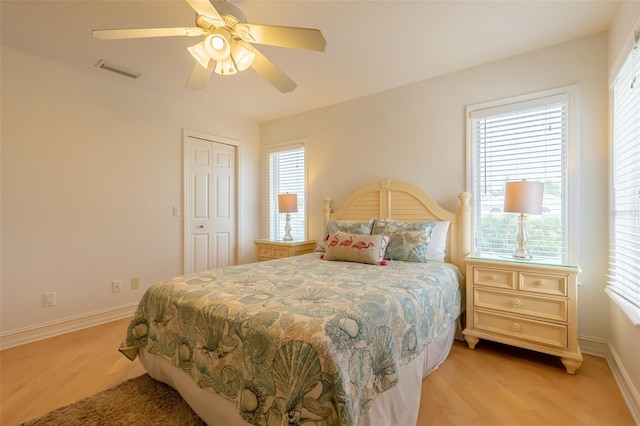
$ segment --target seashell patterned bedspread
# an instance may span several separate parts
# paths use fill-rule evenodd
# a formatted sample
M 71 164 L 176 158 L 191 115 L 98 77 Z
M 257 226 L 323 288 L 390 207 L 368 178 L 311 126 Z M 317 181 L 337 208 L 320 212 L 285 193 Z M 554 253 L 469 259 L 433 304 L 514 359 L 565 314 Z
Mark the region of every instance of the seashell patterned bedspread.
M 439 334 L 459 316 L 463 302 L 464 282 L 459 270 L 451 264 L 389 261 L 386 266 L 322 260 L 319 252 L 301 256 L 223 268 L 175 278 L 153 285 L 143 296 L 120 350 L 133 360 L 141 346 L 167 360 L 193 377 L 200 387 L 209 388 L 235 403 L 242 418 L 254 425 L 304 424 L 357 425 L 376 396 L 397 384 L 400 370 L 414 358 Z

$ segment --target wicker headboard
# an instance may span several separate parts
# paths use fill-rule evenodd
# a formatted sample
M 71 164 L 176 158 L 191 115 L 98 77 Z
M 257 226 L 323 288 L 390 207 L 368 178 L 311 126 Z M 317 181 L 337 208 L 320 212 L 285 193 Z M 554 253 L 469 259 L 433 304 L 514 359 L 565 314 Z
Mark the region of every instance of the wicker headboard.
M 331 199 L 324 199 L 324 225 L 332 218 L 343 220 L 368 220 L 372 218 L 389 218 L 401 220 L 446 220 L 450 222 L 445 260 L 458 266 L 464 274 L 464 257 L 470 252 L 471 242 L 470 228 L 471 210 L 469 203 L 470 194 L 465 192 L 459 194 L 460 204 L 458 212 L 451 212 L 442 207 L 426 193 L 412 184 L 399 181 L 383 180 L 357 189 L 336 212 L 331 213 Z

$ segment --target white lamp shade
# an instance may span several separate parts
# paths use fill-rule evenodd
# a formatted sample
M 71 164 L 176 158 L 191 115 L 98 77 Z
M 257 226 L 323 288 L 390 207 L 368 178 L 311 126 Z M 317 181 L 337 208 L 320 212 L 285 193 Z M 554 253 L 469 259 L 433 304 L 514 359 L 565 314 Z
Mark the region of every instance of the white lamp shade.
M 297 206 L 297 194 L 291 194 L 285 193 L 287 194 L 278 194 L 278 209 L 280 213 L 293 213 L 298 211 Z
M 204 47 L 206 51 L 210 58 L 216 61 L 222 61 L 228 58 L 230 54 L 231 49 L 228 40 L 221 34 L 211 34 L 205 38 L 204 43 Z
M 207 68 L 210 61 L 210 58 L 206 51 L 204 47 L 204 42 L 200 42 L 193 46 L 187 48 L 189 52 L 194 58 L 203 68 Z
M 515 182 L 507 182 L 505 186 L 504 212 L 522 213 L 531 214 L 541 214 L 542 210 L 544 186 L 544 182 L 536 182 L 523 180 Z
M 256 55 L 249 44 L 244 42 L 235 42 L 231 50 L 231 54 L 233 59 L 236 64 L 238 71 L 243 71 L 249 68 L 253 64 Z

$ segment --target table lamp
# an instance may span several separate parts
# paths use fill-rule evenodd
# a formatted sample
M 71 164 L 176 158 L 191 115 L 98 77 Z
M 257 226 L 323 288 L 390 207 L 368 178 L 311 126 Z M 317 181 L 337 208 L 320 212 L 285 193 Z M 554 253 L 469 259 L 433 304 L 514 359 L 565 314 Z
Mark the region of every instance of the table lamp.
M 523 179 L 523 181 L 507 182 L 505 186 L 504 212 L 519 213 L 519 224 L 517 236 L 517 247 L 512 256 L 517 259 L 531 259 L 532 257 L 529 250 L 526 245 L 528 240 L 525 226 L 526 218 L 525 214 L 541 214 L 543 201 L 544 183 L 528 181 Z
M 284 194 L 278 194 L 278 209 L 279 213 L 286 213 L 285 234 L 282 241 L 292 241 L 293 239 L 291 232 L 290 217 L 290 213 L 294 213 L 298 211 L 297 206 L 297 194 L 291 194 L 288 193 Z

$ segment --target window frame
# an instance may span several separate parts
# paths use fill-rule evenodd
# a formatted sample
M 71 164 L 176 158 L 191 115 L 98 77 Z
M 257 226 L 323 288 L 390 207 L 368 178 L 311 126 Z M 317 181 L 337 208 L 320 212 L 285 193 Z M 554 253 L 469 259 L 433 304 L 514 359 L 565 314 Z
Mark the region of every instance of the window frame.
M 615 136 L 616 132 L 615 125 L 616 121 L 615 114 L 615 85 L 621 77 L 621 72 L 625 70 L 625 66 L 632 55 L 635 55 L 634 59 L 636 68 L 640 59 L 640 27 L 635 34 L 632 34 L 629 38 L 618 59 L 615 66 L 611 68 L 609 84 L 610 94 L 610 129 L 609 158 L 610 162 L 609 185 L 609 246 L 608 253 L 610 260 L 608 268 L 607 284 L 605 288 L 605 292 L 622 311 L 636 328 L 640 328 L 640 307 L 619 294 L 617 289 L 610 284 L 612 278 L 611 264 L 613 260 L 615 226 L 616 209 L 615 188 L 615 178 L 616 174 L 615 165 Z M 640 75 L 636 75 L 636 89 L 640 94 Z M 636 25 L 636 28 L 640 26 L 640 20 Z M 640 292 L 640 284 L 636 284 L 639 290 Z
M 482 110 L 494 109 L 498 111 L 517 111 L 520 104 L 524 109 L 526 105 L 537 104 L 547 98 L 554 98 L 560 96 L 567 96 L 567 120 L 566 187 L 565 205 L 567 210 L 566 243 L 566 252 L 562 263 L 576 265 L 580 256 L 577 240 L 579 225 L 578 209 L 579 203 L 579 188 L 578 184 L 579 168 L 578 162 L 579 154 L 578 134 L 579 124 L 579 89 L 577 85 L 571 85 L 505 98 L 466 106 L 466 148 L 467 192 L 474 195 L 475 176 L 474 169 L 476 162 L 475 153 L 473 115 Z M 476 238 L 477 232 L 475 218 L 471 222 L 471 251 L 476 253 Z M 475 201 L 472 197 L 472 210 L 476 208 Z
M 271 177 L 270 158 L 273 153 L 291 150 L 302 147 L 304 150 L 304 177 L 303 179 L 304 193 L 297 196 L 303 195 L 303 199 L 302 203 L 304 210 L 302 219 L 304 232 L 303 241 L 308 239 L 308 147 L 308 139 L 297 139 L 290 141 L 271 145 L 266 148 L 265 162 L 266 188 L 266 227 L 268 238 L 271 239 L 272 229 L 271 203 L 275 202 L 277 206 L 277 192 L 273 200 L 271 196 Z M 284 221 L 284 214 L 276 213 L 278 216 L 278 221 Z M 301 212 L 291 214 L 293 223 L 293 216 L 301 213 Z M 294 237 L 294 241 L 299 242 L 300 240 Z M 282 241 L 277 238 L 273 241 Z

